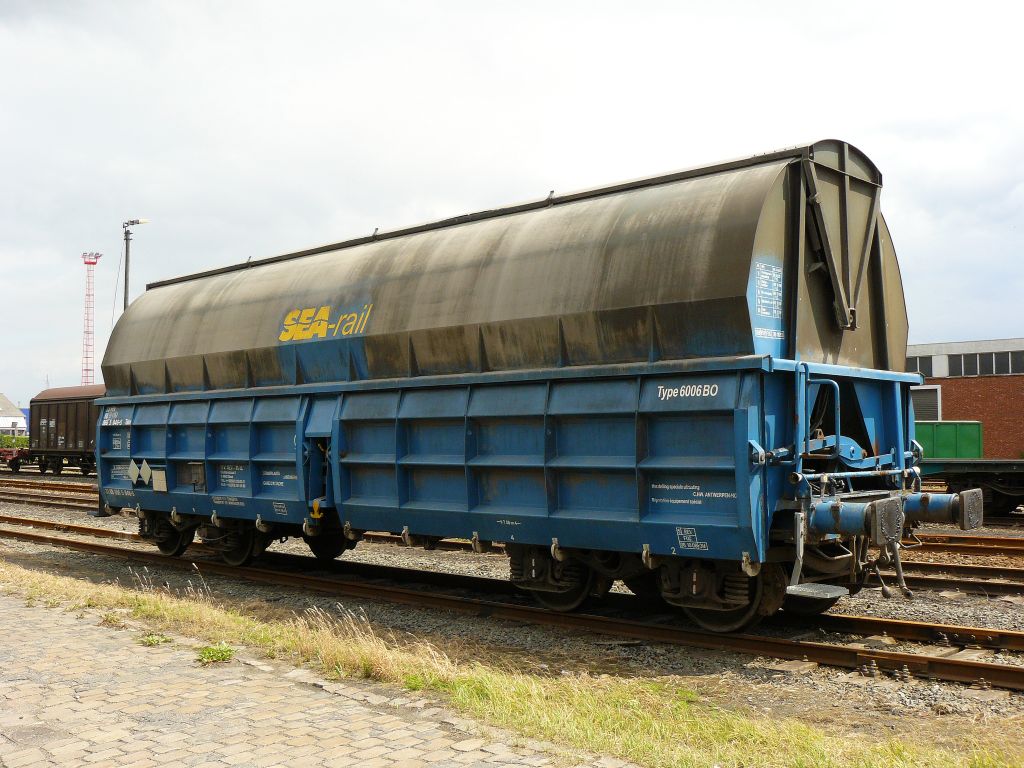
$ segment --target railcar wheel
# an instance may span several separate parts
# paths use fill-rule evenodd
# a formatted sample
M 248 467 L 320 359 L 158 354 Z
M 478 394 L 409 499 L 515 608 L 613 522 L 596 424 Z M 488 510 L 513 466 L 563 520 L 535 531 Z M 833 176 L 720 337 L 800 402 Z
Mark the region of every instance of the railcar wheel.
M 19 460 L 15 459 L 10 461 L 8 465 L 11 471 L 16 474 L 20 471 L 21 464 Z
M 234 530 L 228 533 L 228 544 L 220 553 L 222 559 L 226 564 L 237 567 L 246 565 L 252 560 L 256 553 L 256 532 L 254 527 L 247 527 Z
M 790 614 L 802 616 L 811 616 L 821 614 L 833 607 L 842 597 L 826 598 L 817 598 L 795 595 L 787 595 L 783 604 L 783 610 Z
M 748 602 L 745 606 L 724 610 L 720 610 L 686 607 L 682 608 L 687 617 L 703 629 L 713 632 L 732 632 L 752 627 L 766 617 L 776 612 L 782 604 L 786 585 L 785 574 L 777 564 L 765 563 L 756 577 L 749 577 L 741 571 L 729 575 L 730 588 L 737 591 L 747 590 Z
M 588 567 L 580 565 L 581 572 L 579 581 L 565 591 L 559 592 L 532 590 L 533 595 L 537 602 L 550 610 L 561 612 L 570 612 L 576 610 L 585 602 L 595 585 L 595 572 Z
M 173 557 L 181 556 L 193 541 L 195 534 L 195 527 L 180 531 L 165 521 L 160 527 L 155 543 L 162 554 Z
M 54 461 L 51 467 L 52 473 L 58 476 L 62 474 L 63 466 L 63 459 L 58 459 Z
M 43 460 L 39 460 L 38 465 L 38 470 L 41 476 L 46 473 L 48 467 L 47 463 Z
M 346 551 L 351 543 L 345 536 L 342 530 L 337 531 L 324 532 L 314 537 L 303 535 L 303 539 L 317 560 L 323 562 L 331 562 Z

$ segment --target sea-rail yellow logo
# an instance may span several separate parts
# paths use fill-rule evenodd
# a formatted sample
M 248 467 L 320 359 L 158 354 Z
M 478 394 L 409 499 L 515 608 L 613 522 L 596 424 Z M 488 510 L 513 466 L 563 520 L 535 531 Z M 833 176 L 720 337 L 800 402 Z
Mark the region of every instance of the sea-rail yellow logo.
M 365 304 L 359 312 L 344 310 L 332 322 L 333 308 L 329 305 L 290 310 L 284 317 L 279 341 L 283 342 L 342 336 L 361 335 L 365 329 L 373 308 L 373 303 Z

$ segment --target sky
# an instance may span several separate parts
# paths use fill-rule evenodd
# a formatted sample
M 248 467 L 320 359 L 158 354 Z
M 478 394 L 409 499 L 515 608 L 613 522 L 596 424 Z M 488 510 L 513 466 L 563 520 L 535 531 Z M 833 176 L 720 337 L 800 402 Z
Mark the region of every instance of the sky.
M 0 389 L 21 406 L 44 387 L 80 383 L 85 251 L 104 254 L 96 271 L 96 369 L 122 300 L 115 292 L 125 219 L 145 217 L 132 242 L 131 292 L 136 297 L 147 282 L 490 207 L 728 159 L 829 137 L 845 139 L 866 152 L 884 174 L 882 205 L 900 259 L 914 343 L 1024 336 L 1024 116 L 1020 31 L 1023 14 L 1013 3 L 820 2 L 378 2 L 265 2 L 0 0 L 0 273 L 6 321 Z

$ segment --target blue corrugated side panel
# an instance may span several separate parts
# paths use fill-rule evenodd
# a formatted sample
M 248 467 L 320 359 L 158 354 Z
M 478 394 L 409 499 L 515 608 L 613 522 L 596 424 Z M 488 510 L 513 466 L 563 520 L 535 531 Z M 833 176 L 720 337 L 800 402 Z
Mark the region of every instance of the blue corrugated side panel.
M 746 368 L 537 381 L 471 382 L 446 386 L 305 391 L 282 387 L 273 397 L 223 392 L 170 397 L 156 403 L 152 396 L 104 404 L 100 425 L 101 483 L 106 501 L 122 506 L 187 513 L 302 523 L 314 496 L 324 496 L 355 529 L 400 531 L 407 525 L 411 533 L 545 544 L 557 537 L 562 546 L 637 551 L 648 545 L 653 553 L 735 558 L 742 550 L 763 557 L 767 525 L 763 470 L 750 464 L 748 441 L 764 442 L 761 360 L 753 359 Z M 306 485 L 310 455 L 328 445 L 328 488 Z M 167 493 L 130 477 L 129 461 L 167 471 Z M 206 486 L 194 483 L 199 468 Z
M 557 537 L 564 546 L 638 550 L 647 543 L 653 551 L 669 553 L 685 547 L 707 556 L 743 545 L 753 553 L 752 510 L 746 452 L 749 406 L 757 407 L 756 385 L 751 403 L 740 402 L 740 382 L 757 374 L 721 373 L 707 375 L 488 385 L 381 393 L 357 393 L 343 396 L 339 413 L 334 494 L 342 519 L 356 528 L 403 530 L 428 535 L 451 535 L 544 544 Z M 737 465 L 737 430 L 744 446 Z M 696 530 L 676 531 L 683 523 Z

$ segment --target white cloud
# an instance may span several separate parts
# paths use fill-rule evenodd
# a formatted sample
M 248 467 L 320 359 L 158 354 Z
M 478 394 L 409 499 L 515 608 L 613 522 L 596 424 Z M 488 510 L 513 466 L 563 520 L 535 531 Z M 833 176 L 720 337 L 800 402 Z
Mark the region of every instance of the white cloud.
M 17 333 L 10 333 L 0 389 L 23 402 L 45 385 L 78 383 L 83 272 L 78 255 L 88 249 L 106 253 L 97 273 L 97 358 L 109 328 L 122 219 L 144 215 L 154 222 L 136 230 L 132 280 L 136 295 L 146 281 L 457 213 L 766 150 L 828 135 L 847 139 L 871 155 L 886 176 L 882 203 L 900 255 L 916 341 L 1024 335 L 1014 316 L 1022 286 L 1016 263 L 1022 252 L 1024 107 L 1017 97 L 1019 17 L 1012 4 L 820 4 L 634 2 L 399 3 L 269 2 L 8 3 L 0 5 L 0 260 Z

